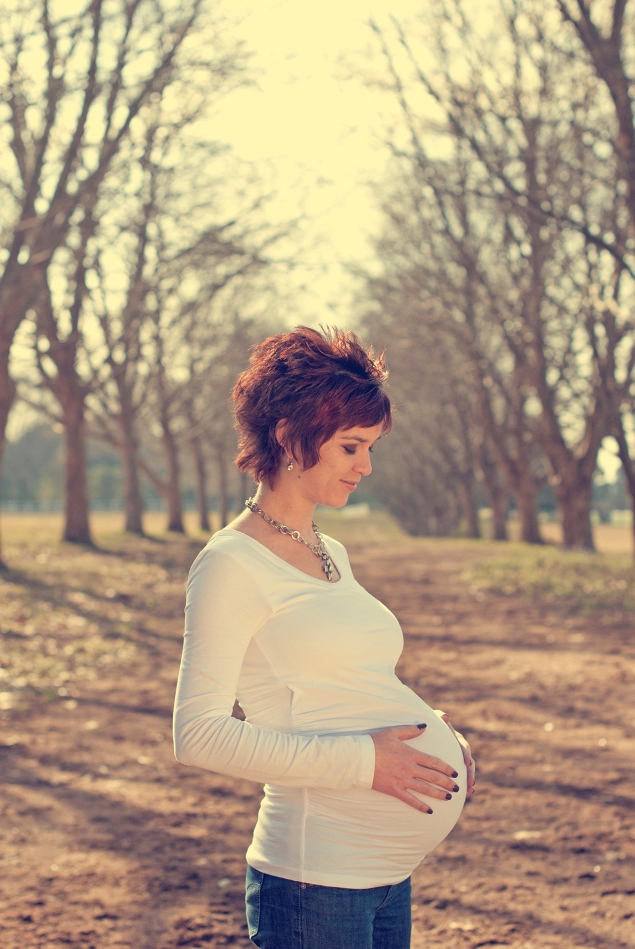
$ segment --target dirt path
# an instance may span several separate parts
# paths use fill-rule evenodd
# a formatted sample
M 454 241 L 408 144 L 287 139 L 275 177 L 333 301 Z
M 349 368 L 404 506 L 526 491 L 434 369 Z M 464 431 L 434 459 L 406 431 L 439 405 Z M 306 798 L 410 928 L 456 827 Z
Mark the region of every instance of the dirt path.
M 19 567 L 4 587 L 2 626 L 5 655 L 34 646 L 26 690 L 41 655 L 68 656 L 80 637 L 91 643 L 90 661 L 81 652 L 64 684 L 1 712 L 0 925 L 2 949 L 89 949 L 248 946 L 242 903 L 243 858 L 258 808 L 259 789 L 253 785 L 182 767 L 173 760 L 170 730 L 171 707 L 180 651 L 184 573 L 198 544 L 139 542 L 121 554 L 80 552 L 67 548 L 34 556 L 34 544 L 10 552 Z M 471 739 L 480 764 L 478 792 L 453 835 L 415 872 L 415 949 L 471 949 L 494 945 L 530 949 L 618 949 L 635 946 L 635 712 L 633 705 L 635 639 L 632 627 L 605 616 L 579 616 L 562 607 L 471 591 L 460 575 L 478 553 L 457 541 L 351 550 L 357 578 L 392 608 L 403 623 L 407 645 L 398 673 L 432 705 L 448 710 Z

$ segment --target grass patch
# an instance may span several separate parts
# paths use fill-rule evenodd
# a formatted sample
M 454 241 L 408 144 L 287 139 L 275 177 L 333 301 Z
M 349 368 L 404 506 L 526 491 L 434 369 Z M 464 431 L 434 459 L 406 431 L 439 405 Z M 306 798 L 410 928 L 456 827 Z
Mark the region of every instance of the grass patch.
M 566 551 L 550 548 L 541 548 L 524 545 L 511 545 L 500 558 L 483 560 L 474 565 L 462 575 L 470 583 L 472 591 L 486 590 L 507 595 L 524 595 L 548 601 L 567 600 L 583 611 L 602 609 L 616 611 L 635 612 L 635 570 L 630 556 Z
M 371 511 L 366 515 L 360 517 L 350 516 L 345 508 L 338 510 L 327 508 L 318 508 L 315 515 L 316 522 L 320 530 L 327 535 L 336 539 L 346 546 L 356 544 L 367 544 L 383 542 L 393 542 L 410 539 L 397 522 L 387 511 Z

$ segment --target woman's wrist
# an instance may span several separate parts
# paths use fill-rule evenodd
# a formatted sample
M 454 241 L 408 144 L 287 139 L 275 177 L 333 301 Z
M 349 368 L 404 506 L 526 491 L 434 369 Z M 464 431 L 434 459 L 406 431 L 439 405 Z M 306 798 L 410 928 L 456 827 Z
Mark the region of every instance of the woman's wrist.
M 375 747 L 371 734 L 358 736 L 360 761 L 358 781 L 355 786 L 358 787 L 368 789 L 372 788 L 374 777 L 376 760 L 375 757 Z

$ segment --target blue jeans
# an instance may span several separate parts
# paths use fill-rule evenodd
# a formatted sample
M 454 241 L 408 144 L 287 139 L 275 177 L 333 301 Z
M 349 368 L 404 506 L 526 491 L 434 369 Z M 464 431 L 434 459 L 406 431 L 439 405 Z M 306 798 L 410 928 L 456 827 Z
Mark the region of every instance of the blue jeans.
M 361 889 L 355 889 L 305 884 L 266 874 L 249 866 L 246 879 L 246 910 L 249 935 L 253 943 L 261 949 L 409 949 L 411 930 L 411 894 L 410 877 L 398 884 Z

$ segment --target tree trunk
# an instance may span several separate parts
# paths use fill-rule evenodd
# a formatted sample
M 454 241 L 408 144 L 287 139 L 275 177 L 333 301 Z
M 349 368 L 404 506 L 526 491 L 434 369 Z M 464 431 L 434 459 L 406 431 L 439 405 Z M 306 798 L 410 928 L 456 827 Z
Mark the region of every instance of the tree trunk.
M 507 484 L 505 494 L 507 500 L 507 490 L 515 497 L 519 515 L 521 540 L 527 543 L 543 543 L 540 532 L 537 514 L 537 486 L 531 471 L 530 445 L 524 440 L 527 433 L 521 409 L 516 405 L 511 431 L 513 450 L 507 445 L 504 431 L 496 422 L 489 395 L 489 390 L 481 383 L 479 391 L 482 415 L 494 459 Z M 498 529 L 501 535 L 498 539 L 505 539 L 507 535 L 506 525 L 502 525 L 499 520 Z M 492 508 L 495 513 L 498 506 L 492 500 Z M 499 508 L 498 518 L 502 516 Z
M 615 437 L 618 443 L 619 455 L 623 466 L 626 483 L 631 497 L 631 507 L 633 518 L 632 522 L 633 540 L 633 554 L 635 559 L 635 464 L 631 458 L 626 437 L 622 417 L 618 416 L 619 421 L 616 427 Z
M 0 432 L 0 483 L 1 485 L 2 466 L 5 438 L 5 427 Z M 2 523 L 0 517 L 0 572 L 8 570 L 8 566 L 2 556 Z M 6 428 L 6 419 L 4 424 Z M 2 411 L 1 406 L 0 411 Z M 1 418 L 0 423 L 1 425 Z
M 10 352 L 15 335 L 26 313 L 37 297 L 41 283 L 41 272 L 32 266 L 32 261 L 26 264 L 19 264 L 19 252 L 24 243 L 27 230 L 19 227 L 11 234 L 4 235 L 9 237 L 10 257 L 4 264 L 0 281 L 0 476 L 1 476 L 7 420 L 16 395 L 16 387 L 9 371 Z M 22 220 L 27 222 L 32 216 L 34 207 L 30 204 L 22 207 Z M 8 569 L 2 558 L 2 549 L 0 541 L 0 570 Z
M 65 441 L 65 522 L 63 540 L 92 546 L 89 518 L 89 499 L 88 492 L 84 394 L 78 391 L 69 392 L 62 406 Z
M 563 540 L 563 546 L 568 549 L 585 549 L 593 552 L 595 548 L 590 517 L 592 497 L 592 480 L 579 477 L 567 483 L 563 480 L 553 486 L 560 510 Z
M 207 532 L 211 530 L 209 518 L 207 488 L 207 478 L 206 463 L 201 443 L 201 438 L 197 436 L 189 440 L 195 464 L 197 509 L 198 513 L 200 530 Z
M 467 534 L 469 538 L 478 539 L 481 537 L 480 527 L 477 508 L 474 497 L 474 477 L 471 471 L 460 475 L 457 481 L 460 505 L 467 522 Z
M 164 495 L 167 507 L 168 519 L 167 531 L 185 533 L 183 522 L 182 501 L 180 487 L 180 467 L 176 440 L 168 425 L 163 425 L 163 442 L 166 461 L 167 475 Z
M 508 496 L 506 491 L 501 491 L 490 497 L 490 501 L 492 512 L 492 522 L 493 534 L 492 539 L 496 541 L 508 541 L 507 524 Z
M 498 468 L 484 449 L 481 453 L 480 466 L 483 477 L 483 483 L 489 499 L 492 512 L 492 528 L 493 534 L 492 539 L 498 541 L 506 541 L 508 538 L 506 525 L 509 493 L 507 487 L 504 483 Z
M 0 478 L 2 471 L 2 464 L 6 435 L 6 427 L 8 418 L 15 396 L 15 385 L 9 373 L 9 360 L 10 340 L 7 345 L 5 339 L 0 339 Z M 0 537 L 0 570 L 6 570 L 7 566 L 2 559 L 1 535 Z
M 528 474 L 525 478 L 519 479 L 514 488 L 514 493 L 518 511 L 520 526 L 520 540 L 526 543 L 543 544 L 537 513 L 537 486 L 535 480 Z
M 218 504 L 220 515 L 220 528 L 226 527 L 229 519 L 228 514 L 228 476 L 226 460 L 224 448 L 218 447 L 217 452 L 218 484 Z
M 125 531 L 143 536 L 144 532 L 142 520 L 143 510 L 143 500 L 138 468 L 138 446 L 131 419 L 122 413 L 121 418 L 122 437 L 121 441 L 120 454 L 123 476 L 125 516 Z
M 0 403 L 0 424 L 2 427 L 0 430 L 0 483 L 1 485 L 2 465 L 5 441 L 6 419 L 6 415 L 3 422 L 2 416 L 4 407 Z M 2 523 L 0 518 L 0 572 L 8 570 L 8 566 L 2 556 Z

